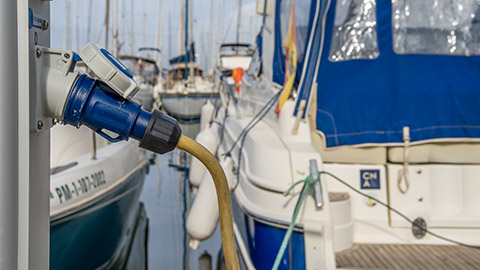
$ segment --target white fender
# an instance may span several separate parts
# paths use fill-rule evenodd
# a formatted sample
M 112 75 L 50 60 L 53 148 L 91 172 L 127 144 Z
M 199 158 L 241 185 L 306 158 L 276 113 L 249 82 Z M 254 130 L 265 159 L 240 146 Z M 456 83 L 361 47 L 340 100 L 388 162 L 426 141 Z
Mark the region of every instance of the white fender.
M 219 216 L 216 191 L 215 186 L 210 173 L 205 173 L 204 177 L 201 183 L 197 194 L 188 214 L 186 227 L 191 239 L 189 245 L 192 249 L 196 249 L 200 242 L 210 237 L 214 232 L 217 225 Z M 228 176 L 229 166 L 231 172 L 231 161 L 221 162 L 222 167 Z M 231 189 L 233 187 L 229 184 Z
M 200 242 L 210 237 L 215 230 L 219 217 L 217 199 L 215 188 L 211 175 L 206 172 L 204 178 L 199 188 L 196 196 L 187 217 L 186 228 L 191 238 L 189 245 L 192 249 L 196 249 Z
M 218 145 L 219 141 L 218 135 L 215 127 L 210 127 L 200 132 L 197 136 L 195 140 L 202 145 L 207 148 L 210 152 L 214 153 Z M 199 187 L 201 183 L 205 173 L 206 169 L 203 164 L 194 157 L 192 157 L 189 173 L 189 180 L 191 185 L 195 187 Z
M 208 128 L 210 120 L 212 119 L 212 115 L 214 112 L 214 107 L 211 101 L 210 100 L 206 100 L 208 101 L 202 106 L 201 110 L 200 127 L 200 131 L 202 131 Z

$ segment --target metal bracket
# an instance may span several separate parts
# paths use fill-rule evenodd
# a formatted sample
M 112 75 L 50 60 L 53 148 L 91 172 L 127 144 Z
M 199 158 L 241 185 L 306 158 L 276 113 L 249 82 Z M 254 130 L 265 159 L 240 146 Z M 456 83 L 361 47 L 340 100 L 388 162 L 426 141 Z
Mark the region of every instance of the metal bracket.
M 321 185 L 320 180 L 315 184 L 315 192 L 314 197 L 316 202 L 316 206 L 321 209 L 324 203 L 322 189 Z M 310 173 L 313 178 L 313 179 L 317 179 L 319 176 L 319 174 L 317 162 L 315 159 L 313 159 L 309 161 L 310 163 Z
M 38 132 L 51 128 L 53 125 L 52 117 L 57 123 L 63 121 L 64 110 L 66 101 L 73 86 L 79 76 L 79 72 L 73 70 L 75 65 L 74 56 L 73 51 L 55 49 L 39 46 L 35 46 L 36 64 L 36 69 L 38 72 L 36 78 L 36 82 L 39 90 L 38 93 L 36 113 L 37 124 L 34 126 L 34 130 Z

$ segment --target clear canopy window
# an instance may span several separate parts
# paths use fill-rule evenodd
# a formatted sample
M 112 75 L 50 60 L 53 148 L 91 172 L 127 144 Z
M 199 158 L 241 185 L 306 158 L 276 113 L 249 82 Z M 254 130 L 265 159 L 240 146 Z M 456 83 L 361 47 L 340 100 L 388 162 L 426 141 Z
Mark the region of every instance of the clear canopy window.
M 395 53 L 404 54 L 430 54 L 453 55 L 476 55 L 480 54 L 480 5 L 478 0 L 392 0 L 392 15 L 393 45 Z
M 374 59 L 378 57 L 379 53 L 377 38 L 376 0 L 337 0 L 335 12 L 334 27 L 330 51 L 330 55 L 329 60 L 333 62 L 357 59 Z

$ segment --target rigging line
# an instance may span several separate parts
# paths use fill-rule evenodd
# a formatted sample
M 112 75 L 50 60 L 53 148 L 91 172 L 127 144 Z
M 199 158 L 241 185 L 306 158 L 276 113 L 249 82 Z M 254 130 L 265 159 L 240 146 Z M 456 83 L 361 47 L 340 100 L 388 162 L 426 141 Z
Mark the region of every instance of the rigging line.
M 183 211 L 182 215 L 183 235 L 183 270 L 187 270 L 187 263 L 188 241 L 188 237 L 186 225 L 186 216 L 188 209 L 188 204 L 187 200 L 188 192 L 188 185 L 189 181 L 187 180 L 188 176 L 188 173 L 184 172 L 183 181 Z
M 457 241 L 440 235 L 436 233 L 432 232 L 425 227 L 423 227 L 417 224 L 400 211 L 377 199 L 366 194 L 357 189 L 338 177 L 331 173 L 326 171 L 320 171 L 319 174 L 325 174 L 330 176 L 358 194 L 359 194 L 372 200 L 385 207 L 398 215 L 414 226 L 436 238 L 461 246 L 476 249 L 480 249 L 480 246 L 476 246 L 463 243 Z
M 312 177 L 310 181 L 302 180 L 296 183 L 304 182 L 301 193 L 296 203 L 292 217 L 289 226 L 285 235 L 282 241 L 279 251 L 278 251 L 273 265 L 272 270 L 277 270 L 281 263 L 286 248 L 291 239 L 296 220 L 302 203 L 310 188 L 310 186 L 314 184 L 317 180 L 313 180 Z M 289 256 L 289 262 L 291 263 L 291 259 Z
M 220 139 L 215 151 L 215 156 L 219 161 L 218 152 L 219 148 L 222 144 L 224 140 L 225 134 L 225 127 L 226 119 L 228 115 L 228 111 L 230 99 L 230 95 L 227 95 L 227 103 L 226 108 L 224 112 L 224 116 L 221 124 Z M 213 114 L 212 115 L 213 117 Z
M 238 186 L 240 178 L 241 161 L 244 143 L 246 138 L 246 135 L 265 117 L 276 102 L 277 99 L 282 92 L 283 91 L 279 91 L 279 92 L 275 94 L 269 102 L 268 105 L 261 116 L 257 118 L 255 122 L 249 127 L 243 130 L 245 131 L 241 141 L 240 147 L 239 147 L 237 171 L 237 180 L 234 187 L 233 187 L 232 191 L 233 193 Z
M 237 138 L 234 142 L 229 150 L 224 154 L 223 155 L 227 156 L 231 154 L 236 145 L 245 134 L 246 130 L 257 120 L 260 115 L 265 114 L 265 115 L 260 118 L 262 118 L 266 115 L 265 111 L 268 113 L 272 106 L 275 102 L 282 91 L 279 91 L 271 97 L 271 98 L 257 113 L 245 127 Z
M 215 98 L 212 92 L 211 98 L 213 98 L 215 100 L 213 105 L 214 107 L 214 111 L 216 112 L 212 113 L 209 123 L 209 125 L 210 127 L 213 121 L 214 123 L 214 119 L 215 117 L 218 113 L 219 109 L 218 102 L 220 98 L 220 96 L 217 97 L 219 98 Z M 217 89 L 217 93 L 220 94 L 221 83 L 219 83 Z M 227 106 L 228 104 L 228 99 L 227 101 Z

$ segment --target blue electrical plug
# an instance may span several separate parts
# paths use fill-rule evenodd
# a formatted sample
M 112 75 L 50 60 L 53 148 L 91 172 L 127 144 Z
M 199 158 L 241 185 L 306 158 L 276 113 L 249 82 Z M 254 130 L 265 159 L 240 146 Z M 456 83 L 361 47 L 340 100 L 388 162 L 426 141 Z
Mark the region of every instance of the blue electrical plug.
M 81 75 L 72 89 L 68 98 L 64 113 L 64 123 L 78 127 L 84 124 L 111 142 L 117 142 L 123 140 L 128 140 L 130 137 L 140 141 L 140 147 L 161 154 L 168 152 L 174 149 L 181 135 L 182 131 L 175 119 L 156 110 L 151 113 L 142 109 L 140 104 L 126 99 L 121 96 L 107 85 L 101 81 L 92 79 L 85 75 Z M 118 137 L 112 137 L 105 132 L 105 130 L 115 133 Z

